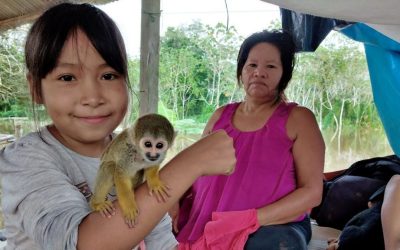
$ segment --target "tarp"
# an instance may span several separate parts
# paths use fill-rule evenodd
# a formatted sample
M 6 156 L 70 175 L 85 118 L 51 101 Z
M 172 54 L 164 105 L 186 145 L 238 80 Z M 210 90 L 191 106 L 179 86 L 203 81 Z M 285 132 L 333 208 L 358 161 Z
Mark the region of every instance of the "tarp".
M 355 40 L 364 43 L 365 50 L 369 71 L 375 104 L 379 113 L 382 123 L 384 127 L 390 144 L 397 156 L 400 156 L 400 117 L 399 113 L 400 107 L 400 43 L 391 39 L 367 25 L 358 23 L 341 30 L 342 33 Z
M 361 22 L 366 24 L 396 41 L 400 42 L 400 0 L 383 0 L 379 1 L 375 0 L 336 0 L 332 1 L 324 0 L 261 0 L 278 6 L 287 9 L 306 14 L 310 14 L 316 16 L 348 21 L 349 22 Z
M 400 108 L 400 17 L 400 1 L 396 0 L 377 1 L 369 0 L 338 0 L 330 2 L 326 1 L 308 0 L 262 0 L 298 13 L 293 13 L 282 11 L 283 20 L 290 18 L 291 21 L 286 20 L 283 24 L 290 29 L 298 40 L 300 38 L 304 40 L 296 43 L 315 47 L 316 43 L 335 24 L 333 20 L 340 19 L 346 21 L 356 23 L 339 30 L 345 35 L 364 44 L 375 104 L 382 122 L 390 144 L 395 154 L 400 157 L 400 117 L 397 113 Z M 315 27 L 321 28 L 321 32 L 318 36 L 312 35 L 317 33 Z M 313 22 L 321 23 L 323 22 L 331 25 L 317 25 Z M 302 18 L 298 18 L 304 14 L 312 15 L 305 19 L 307 15 Z M 305 45 L 302 49 L 310 51 Z M 307 20 L 307 22 L 299 22 L 299 20 Z M 312 39 L 307 41 L 305 39 Z
M 323 41 L 333 28 L 337 27 L 346 26 L 348 22 L 340 20 L 320 17 L 308 14 L 304 14 L 281 8 L 282 26 L 294 36 L 296 44 L 298 51 L 315 51 L 321 42 Z

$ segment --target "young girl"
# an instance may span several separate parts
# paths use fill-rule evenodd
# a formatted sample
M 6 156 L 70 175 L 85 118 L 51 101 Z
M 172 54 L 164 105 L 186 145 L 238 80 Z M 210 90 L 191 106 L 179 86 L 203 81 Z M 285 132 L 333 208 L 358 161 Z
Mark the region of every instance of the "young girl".
M 202 175 L 221 174 L 230 174 L 235 163 L 234 152 L 231 139 L 222 131 L 213 134 L 201 140 L 182 152 L 167 164 L 160 173 L 161 178 L 170 188 L 170 198 L 164 203 L 158 203 L 156 198 L 149 196 L 146 185 L 141 186 L 135 191 L 140 213 L 136 227 L 130 230 L 126 224 L 115 201 L 115 215 L 105 219 L 99 213 L 91 212 L 88 204 L 99 164 L 99 157 L 112 138 L 112 134 L 125 115 L 128 106 L 127 63 L 125 48 L 120 34 L 114 22 L 103 12 L 97 8 L 88 4 L 71 4 L 65 3 L 50 8 L 34 23 L 27 37 L 25 52 L 26 56 L 27 76 L 33 102 L 44 106 L 53 123 L 36 132 L 29 134 L 0 151 L 0 170 L 3 196 L 2 201 L 7 240 L 7 249 L 131 249 L 136 245 L 161 221 L 150 237 L 152 242 L 150 248 L 157 249 L 171 248 L 176 244 L 174 239 L 170 234 L 170 222 L 168 217 L 163 217 L 169 209 L 195 180 Z M 163 246 L 157 246 L 157 242 L 163 242 Z

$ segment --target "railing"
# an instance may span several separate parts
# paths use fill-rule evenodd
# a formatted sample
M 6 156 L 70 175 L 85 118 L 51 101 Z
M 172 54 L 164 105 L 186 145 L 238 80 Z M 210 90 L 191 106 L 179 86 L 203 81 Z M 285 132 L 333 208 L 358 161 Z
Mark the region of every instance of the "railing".
M 4 123 L 8 123 L 8 129 L 2 128 L 0 131 L 0 148 L 12 142 L 21 137 L 24 133 L 24 128 L 26 129 L 26 124 L 30 122 L 28 118 L 26 117 L 9 117 L 7 118 L 0 118 L 0 123 L 3 123 L 3 125 L 5 125 Z M 10 128 L 11 125 L 11 130 Z

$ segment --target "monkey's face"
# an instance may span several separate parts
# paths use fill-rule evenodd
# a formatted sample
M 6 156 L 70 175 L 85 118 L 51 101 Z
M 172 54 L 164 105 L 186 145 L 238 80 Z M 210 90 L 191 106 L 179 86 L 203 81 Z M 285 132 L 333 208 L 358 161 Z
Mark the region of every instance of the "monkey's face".
M 151 136 L 145 136 L 140 139 L 139 144 L 140 150 L 143 158 L 146 162 L 154 164 L 159 164 L 165 158 L 166 152 L 169 147 L 169 145 L 166 139 L 162 137 L 155 138 Z

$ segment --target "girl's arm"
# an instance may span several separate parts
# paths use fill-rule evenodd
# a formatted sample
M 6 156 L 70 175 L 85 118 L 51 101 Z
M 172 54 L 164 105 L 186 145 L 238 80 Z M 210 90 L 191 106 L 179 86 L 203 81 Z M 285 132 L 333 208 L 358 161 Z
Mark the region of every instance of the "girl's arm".
M 98 213 L 91 213 L 82 221 L 79 227 L 77 249 L 131 249 L 141 241 L 155 226 L 163 216 L 181 196 L 192 184 L 197 178 L 203 175 L 226 174 L 231 174 L 236 161 L 232 144 L 232 139 L 226 135 L 225 131 L 218 131 L 202 139 L 180 153 L 167 164 L 160 172 L 160 177 L 170 188 L 169 192 L 171 197 L 165 202 L 158 203 L 156 198 L 148 195 L 147 185 L 141 185 L 135 192 L 135 197 L 137 201 L 139 209 L 138 221 L 136 227 L 131 229 L 126 225 L 119 209 L 118 202 L 114 202 L 116 209 L 116 214 L 109 218 L 104 218 Z
M 202 136 L 203 137 L 204 137 L 212 133 L 212 128 L 213 130 L 214 125 L 217 121 L 222 113 L 224 107 L 219 107 L 213 114 L 208 121 L 203 131 Z M 179 231 L 178 220 L 179 222 L 179 209 L 180 211 L 179 201 L 172 206 L 172 208 L 168 211 L 171 217 L 173 226 L 173 231 L 176 233 L 180 232 Z M 188 190 L 188 194 L 190 194 L 190 190 Z
M 319 204 L 322 198 L 324 157 L 325 147 L 323 139 L 313 113 L 309 110 L 303 107 L 295 107 L 290 114 L 287 124 L 287 128 L 288 136 L 294 140 L 293 152 L 297 181 L 297 189 L 281 199 L 269 205 L 258 209 L 258 217 L 260 225 L 284 224 L 292 221 Z

